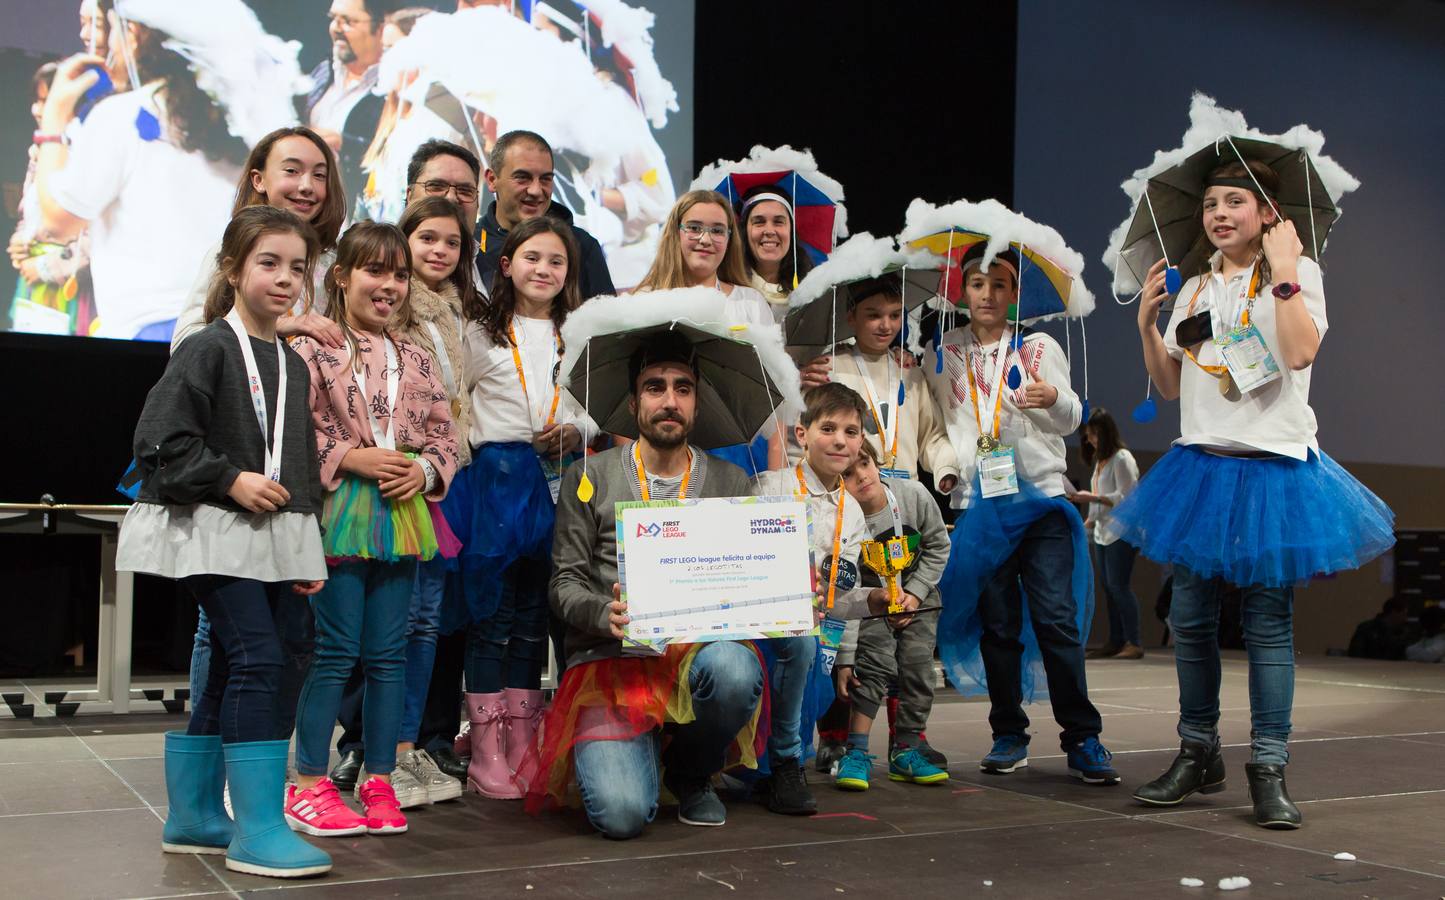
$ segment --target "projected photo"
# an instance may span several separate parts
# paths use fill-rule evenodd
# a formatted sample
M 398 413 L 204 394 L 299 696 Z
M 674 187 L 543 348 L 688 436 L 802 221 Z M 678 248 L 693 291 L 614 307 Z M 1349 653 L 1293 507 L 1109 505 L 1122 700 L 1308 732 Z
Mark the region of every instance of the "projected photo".
M 0 102 L 4 131 L 5 227 L 13 281 L 0 281 L 0 330 L 132 340 L 169 341 L 177 318 L 206 288 L 200 277 L 250 176 L 248 153 L 265 135 L 282 126 L 310 127 L 333 151 L 345 202 L 297 195 L 290 205 L 297 212 L 324 205 L 351 220 L 398 221 L 410 194 L 446 193 L 474 217 L 485 217 L 493 200 L 484 176 L 474 188 L 440 180 L 409 182 L 409 164 L 418 146 L 437 138 L 463 146 L 486 162 L 499 136 L 520 129 L 541 134 L 553 149 L 552 208 L 598 239 L 618 289 L 637 284 L 654 256 L 659 228 L 692 166 L 690 129 L 692 4 L 611 0 L 428 0 L 58 0 L 38 6 L 49 21 L 8 21 L 0 52 L 9 96 Z M 326 172 L 310 172 L 313 183 L 325 184 Z

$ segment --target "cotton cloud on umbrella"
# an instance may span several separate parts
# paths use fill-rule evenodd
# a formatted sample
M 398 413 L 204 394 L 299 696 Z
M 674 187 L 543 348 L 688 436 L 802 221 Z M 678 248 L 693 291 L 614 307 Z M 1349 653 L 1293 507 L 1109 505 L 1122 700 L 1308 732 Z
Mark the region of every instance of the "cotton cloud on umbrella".
M 1195 92 L 1190 105 L 1190 125 L 1177 149 L 1156 151 L 1153 161 L 1120 185 L 1130 200 L 1130 215 L 1113 231 L 1103 261 L 1114 272 L 1114 291 L 1137 292 L 1150 265 L 1165 255 L 1174 266 L 1197 267 L 1203 263 L 1189 250 L 1203 226 L 1196 197 L 1187 196 L 1193 182 L 1202 198 L 1204 175 L 1216 165 L 1238 160 L 1240 156 L 1265 162 L 1280 174 L 1279 206 L 1287 218 L 1302 220 L 1298 226 L 1307 256 L 1322 253 L 1329 228 L 1339 216 L 1338 200 L 1361 183 L 1323 151 L 1325 135 L 1301 123 L 1280 134 L 1269 134 L 1249 126 L 1241 112 L 1220 107 L 1213 98 Z M 1193 272 L 1176 276 L 1176 282 Z
M 652 126 L 657 129 L 665 127 L 669 113 L 679 111 L 677 92 L 671 82 L 662 75 L 654 54 L 651 30 L 655 23 L 655 15 L 649 10 L 631 6 L 618 0 L 578 0 L 580 4 L 601 27 L 603 46 L 612 49 L 621 68 L 625 70 L 631 79 L 632 92 Z

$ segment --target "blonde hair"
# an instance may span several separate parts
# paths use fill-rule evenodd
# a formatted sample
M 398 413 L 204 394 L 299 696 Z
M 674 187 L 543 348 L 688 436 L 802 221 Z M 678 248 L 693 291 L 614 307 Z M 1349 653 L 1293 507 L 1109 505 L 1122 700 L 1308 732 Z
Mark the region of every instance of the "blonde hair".
M 665 290 L 689 286 L 682 250 L 681 230 L 685 215 L 694 207 L 703 204 L 713 204 L 725 211 L 729 233 L 724 254 L 716 273 L 719 282 L 742 286 L 748 285 L 741 238 L 735 212 L 724 196 L 712 190 L 696 190 L 685 193 L 678 199 L 669 214 L 661 234 L 657 253 L 652 265 L 635 290 Z

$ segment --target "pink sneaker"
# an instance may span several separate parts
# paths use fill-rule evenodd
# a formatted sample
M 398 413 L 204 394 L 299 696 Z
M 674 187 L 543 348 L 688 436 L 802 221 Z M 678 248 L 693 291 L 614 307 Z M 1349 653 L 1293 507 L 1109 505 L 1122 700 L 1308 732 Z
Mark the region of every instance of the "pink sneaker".
M 292 830 L 320 837 L 338 837 L 367 833 L 367 820 L 346 806 L 337 788 L 329 778 L 323 778 L 314 787 L 304 790 L 295 785 L 288 786 L 285 808 L 286 821 Z
M 360 794 L 364 809 L 366 831 L 371 834 L 399 834 L 408 831 L 407 820 L 402 813 L 395 793 L 391 784 L 373 775 L 360 787 Z

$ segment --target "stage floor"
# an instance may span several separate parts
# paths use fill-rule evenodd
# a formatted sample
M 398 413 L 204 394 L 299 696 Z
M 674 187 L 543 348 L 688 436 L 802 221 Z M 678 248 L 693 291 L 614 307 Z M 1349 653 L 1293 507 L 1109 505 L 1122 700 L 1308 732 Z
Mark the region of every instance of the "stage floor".
M 1036 706 L 1032 766 L 1010 777 L 984 776 L 975 764 L 990 744 L 985 705 L 941 690 L 929 727 L 930 741 L 950 757 L 954 779 L 935 787 L 894 784 L 876 768 L 873 789 L 863 795 L 837 792 L 816 773 L 810 774 L 823 812 L 813 820 L 778 817 L 753 803 L 731 803 L 725 828 L 683 827 L 667 807 L 642 838 L 622 844 L 592 835 L 580 813 L 529 817 L 517 805 L 475 797 L 410 812 L 409 835 L 325 841 L 336 867 L 325 879 L 287 882 L 229 873 L 220 858 L 162 855 L 158 843 L 166 802 L 161 758 L 163 730 L 183 726 L 181 717 L 160 715 L 0 721 L 0 842 L 7 897 L 222 897 L 259 889 L 297 891 L 304 897 L 456 896 L 598 897 L 603 896 L 893 897 L 1143 897 L 1216 895 L 1220 878 L 1246 876 L 1253 886 L 1238 897 L 1442 897 L 1445 882 L 1445 666 L 1312 657 L 1299 663 L 1289 784 L 1306 820 L 1299 832 L 1269 832 L 1253 826 L 1243 773 L 1249 732 L 1246 669 L 1241 653 L 1226 655 L 1223 730 L 1230 779 L 1226 792 L 1153 813 L 1130 801 L 1131 788 L 1163 771 L 1176 752 L 1174 671 L 1168 651 L 1156 651 L 1140 662 L 1090 662 L 1091 694 L 1106 719 L 1103 737 L 1126 781 L 1117 787 L 1088 787 L 1068 777 L 1046 706 Z M 1182 887 L 1180 878 L 1199 878 L 1203 888 Z M 872 740 L 883 746 L 887 734 L 880 726 Z

